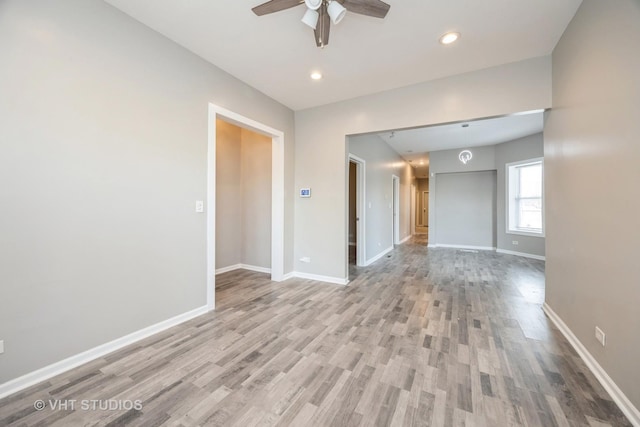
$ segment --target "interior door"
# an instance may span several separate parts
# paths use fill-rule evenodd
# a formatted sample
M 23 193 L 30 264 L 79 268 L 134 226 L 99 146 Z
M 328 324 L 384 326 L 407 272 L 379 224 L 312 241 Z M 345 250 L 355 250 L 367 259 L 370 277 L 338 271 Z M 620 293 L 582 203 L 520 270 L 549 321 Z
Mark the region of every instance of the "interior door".
M 425 190 L 422 194 L 422 225 L 428 228 L 429 201 L 429 192 Z

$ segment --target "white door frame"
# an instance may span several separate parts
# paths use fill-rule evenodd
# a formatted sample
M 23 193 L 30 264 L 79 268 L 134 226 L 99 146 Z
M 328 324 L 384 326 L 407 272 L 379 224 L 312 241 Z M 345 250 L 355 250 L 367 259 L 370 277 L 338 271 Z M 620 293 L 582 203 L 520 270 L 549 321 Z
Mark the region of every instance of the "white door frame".
M 410 223 L 410 233 L 412 236 L 415 234 L 416 220 L 416 188 L 415 184 L 411 184 L 410 189 L 410 219 L 409 217 Z
M 356 206 L 357 227 L 356 246 L 356 262 L 357 266 L 366 266 L 366 239 L 365 235 L 366 225 L 366 161 L 354 155 L 349 153 L 347 161 L 347 175 L 348 177 L 349 163 L 352 162 L 356 165 Z M 347 202 L 346 211 L 346 228 L 347 232 L 345 236 L 348 254 L 349 235 L 348 237 L 349 206 Z M 348 182 L 347 184 L 347 195 L 348 193 Z
M 272 141 L 272 217 L 271 250 L 271 281 L 282 281 L 284 274 L 284 133 L 278 130 L 209 102 L 208 115 L 207 192 L 207 281 L 206 285 L 208 310 L 215 309 L 216 233 L 216 119 L 220 118 L 225 121 L 267 136 L 271 137 Z
M 393 185 L 392 194 L 392 239 L 393 245 L 400 245 L 400 212 L 399 205 L 400 179 L 397 175 L 392 175 L 392 187 Z

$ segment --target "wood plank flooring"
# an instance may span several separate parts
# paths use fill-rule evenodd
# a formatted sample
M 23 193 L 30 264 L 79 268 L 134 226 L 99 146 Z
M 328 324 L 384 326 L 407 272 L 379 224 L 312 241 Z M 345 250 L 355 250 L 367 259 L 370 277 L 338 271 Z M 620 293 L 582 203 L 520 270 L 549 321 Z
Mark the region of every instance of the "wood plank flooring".
M 544 262 L 489 252 L 474 253 L 451 249 L 427 249 L 425 238 L 416 237 L 368 268 L 351 267 L 352 282 L 345 287 L 298 279 L 277 283 L 269 282 L 268 275 L 240 270 L 217 276 L 217 311 L 195 319 L 0 401 L 0 426 L 83 426 L 87 425 L 186 426 L 625 426 L 630 424 L 566 341 L 540 310 L 544 297 Z M 140 401 L 140 408 L 81 408 L 81 401 L 126 401 Z M 77 401 L 73 409 L 52 408 L 50 401 Z M 48 406 L 37 412 L 33 404 L 40 398 Z

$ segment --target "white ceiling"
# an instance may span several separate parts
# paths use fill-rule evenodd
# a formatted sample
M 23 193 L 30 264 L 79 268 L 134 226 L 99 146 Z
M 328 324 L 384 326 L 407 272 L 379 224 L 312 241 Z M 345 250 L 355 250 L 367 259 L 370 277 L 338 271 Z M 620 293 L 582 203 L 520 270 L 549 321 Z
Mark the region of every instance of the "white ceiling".
M 385 20 L 349 13 L 339 25 L 332 25 L 329 45 L 322 50 L 315 46 L 312 30 L 300 22 L 304 9 L 304 5 L 261 17 L 252 14 L 251 8 L 260 4 L 263 0 L 104 0 L 250 85 L 295 110 L 303 109 L 465 72 L 550 54 L 582 0 L 386 0 L 392 6 Z M 453 45 L 443 46 L 438 43 L 438 37 L 448 31 L 460 31 L 463 37 Z M 325 78 L 318 82 L 309 80 L 311 70 L 321 70 Z
M 522 114 L 486 119 L 405 130 L 390 132 L 377 134 L 401 156 L 412 164 L 416 170 L 416 177 L 428 177 L 429 152 L 441 150 L 467 148 L 498 144 L 538 133 L 543 131 L 544 123 L 543 112 L 534 112 L 526 114 Z

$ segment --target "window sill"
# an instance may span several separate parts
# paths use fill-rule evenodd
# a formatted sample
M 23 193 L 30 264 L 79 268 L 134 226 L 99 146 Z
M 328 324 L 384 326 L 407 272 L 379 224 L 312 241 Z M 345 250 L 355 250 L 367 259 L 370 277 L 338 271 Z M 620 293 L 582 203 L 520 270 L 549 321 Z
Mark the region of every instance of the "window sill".
M 506 234 L 519 235 L 525 236 L 534 237 L 544 238 L 545 236 L 544 232 L 537 233 L 535 232 L 531 232 L 516 230 L 508 230 L 507 229 Z

